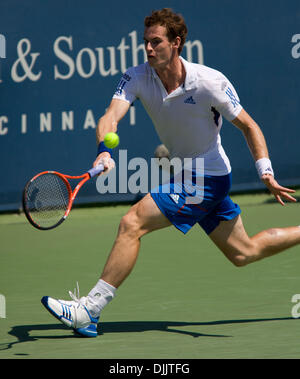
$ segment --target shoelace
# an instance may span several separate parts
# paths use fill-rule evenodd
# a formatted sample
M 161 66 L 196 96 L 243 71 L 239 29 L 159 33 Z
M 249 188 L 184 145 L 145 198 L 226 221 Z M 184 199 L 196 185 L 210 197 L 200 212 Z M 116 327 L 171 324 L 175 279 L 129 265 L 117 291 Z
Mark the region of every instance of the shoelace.
M 69 293 L 69 294 L 73 301 L 77 303 L 79 305 L 77 306 L 84 305 L 85 305 L 86 299 L 85 297 L 80 298 L 80 296 L 79 285 L 77 281 L 76 283 L 76 288 L 74 288 L 74 292 L 73 294 L 70 290 Z
M 74 292 L 70 291 L 69 290 L 69 294 L 72 300 L 76 303 L 78 309 L 81 306 L 87 307 L 90 313 L 92 311 L 93 314 L 93 310 L 95 314 L 95 305 L 91 299 L 87 296 L 88 297 L 80 297 L 79 292 L 79 285 L 77 281 L 76 284 L 76 288 L 74 288 Z M 92 317 L 100 317 L 96 315 L 95 315 Z M 92 310 L 91 308 L 92 305 Z
M 70 290 L 69 293 L 70 296 L 74 301 L 79 302 L 80 298 L 80 296 L 79 285 L 77 281 L 76 284 L 76 288 L 74 288 L 74 292 L 73 294 Z

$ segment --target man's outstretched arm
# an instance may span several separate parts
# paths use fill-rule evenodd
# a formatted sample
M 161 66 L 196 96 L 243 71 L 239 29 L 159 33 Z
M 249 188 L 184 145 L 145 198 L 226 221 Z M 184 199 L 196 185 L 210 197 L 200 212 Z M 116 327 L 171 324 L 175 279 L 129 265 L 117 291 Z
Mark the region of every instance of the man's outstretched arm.
M 296 202 L 297 200 L 289 194 L 296 192 L 293 190 L 282 186 L 275 180 L 269 157 L 267 145 L 263 134 L 259 126 L 245 110 L 242 110 L 236 118 L 232 122 L 237 128 L 241 130 L 247 142 L 250 151 L 256 164 L 256 166 L 260 174 L 261 179 L 269 190 L 280 204 L 284 205 L 283 198 L 289 201 Z

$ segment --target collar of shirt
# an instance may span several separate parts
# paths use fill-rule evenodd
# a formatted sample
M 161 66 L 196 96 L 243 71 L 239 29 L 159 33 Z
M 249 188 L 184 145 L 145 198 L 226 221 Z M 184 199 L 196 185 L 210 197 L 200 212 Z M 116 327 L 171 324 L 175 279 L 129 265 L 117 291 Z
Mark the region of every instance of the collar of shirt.
M 193 64 L 189 62 L 180 56 L 180 58 L 184 66 L 186 72 L 186 76 L 184 86 L 186 91 L 189 90 L 193 89 L 196 87 L 197 79 L 196 71 Z
M 187 91 L 195 88 L 196 86 L 197 79 L 196 77 L 196 73 L 192 64 L 180 56 L 181 57 L 179 57 L 184 66 L 186 72 L 186 76 L 185 81 L 181 87 L 180 88 L 185 91 Z M 151 69 L 152 75 L 155 79 L 160 79 L 154 68 L 149 65 L 150 69 Z M 177 90 L 173 91 L 177 93 Z M 169 94 L 172 95 L 173 93 Z

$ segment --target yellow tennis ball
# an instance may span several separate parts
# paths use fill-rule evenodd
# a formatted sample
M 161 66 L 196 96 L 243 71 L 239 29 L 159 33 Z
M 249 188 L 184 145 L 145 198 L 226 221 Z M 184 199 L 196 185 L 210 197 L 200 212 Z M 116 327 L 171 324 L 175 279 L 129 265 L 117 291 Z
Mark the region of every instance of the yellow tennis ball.
M 112 149 L 118 146 L 119 142 L 119 137 L 116 133 L 112 132 L 110 132 L 106 134 L 104 138 L 104 143 L 107 148 L 111 148 Z

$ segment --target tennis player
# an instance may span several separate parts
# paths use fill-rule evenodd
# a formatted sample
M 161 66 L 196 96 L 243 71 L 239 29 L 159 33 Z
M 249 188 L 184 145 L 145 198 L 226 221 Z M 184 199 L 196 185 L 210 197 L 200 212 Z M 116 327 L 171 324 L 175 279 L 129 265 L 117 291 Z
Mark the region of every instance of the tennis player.
M 194 224 L 198 223 L 214 243 L 235 266 L 240 267 L 273 255 L 300 243 L 300 227 L 274 228 L 263 231 L 251 237 L 245 232 L 239 206 L 232 201 L 228 194 L 231 186 L 231 171 L 230 162 L 221 144 L 220 132 L 223 116 L 239 129 L 245 138 L 255 163 L 260 178 L 279 203 L 284 205 L 284 200 L 297 201 L 291 194 L 296 191 L 281 186 L 275 179 L 264 136 L 259 126 L 242 107 L 236 90 L 227 78 L 220 72 L 202 65 L 188 62 L 180 56 L 187 34 L 187 29 L 183 17 L 175 13 L 171 9 L 165 8 L 154 12 L 145 19 L 144 39 L 148 62 L 129 69 L 122 77 L 108 109 L 99 121 L 97 130 L 98 154 L 94 166 L 104 161 L 107 172 L 113 167 L 109 149 L 105 148 L 103 141 L 105 134 L 109 132 L 116 132 L 118 123 L 125 115 L 133 101 L 139 98 L 152 120 L 160 139 L 170 153 L 170 157 L 191 158 L 195 161 L 199 158 L 204 159 L 204 173 L 192 167 L 194 177 L 204 175 L 204 187 L 200 188 L 202 192 L 202 201 L 197 204 L 188 202 L 189 192 L 182 186 L 182 191 L 176 194 L 176 181 L 171 180 L 169 193 L 164 193 L 158 187 L 133 206 L 121 220 L 119 227 L 118 234 L 99 280 L 86 297 L 79 298 L 79 289 L 77 294 L 70 293 L 72 301 L 58 300 L 46 296 L 41 300 L 47 309 L 56 317 L 82 335 L 93 337 L 97 335 L 97 325 L 101 311 L 115 296 L 116 290 L 130 273 L 134 266 L 138 256 L 141 237 L 150 232 L 173 225 L 183 233 L 187 233 Z

